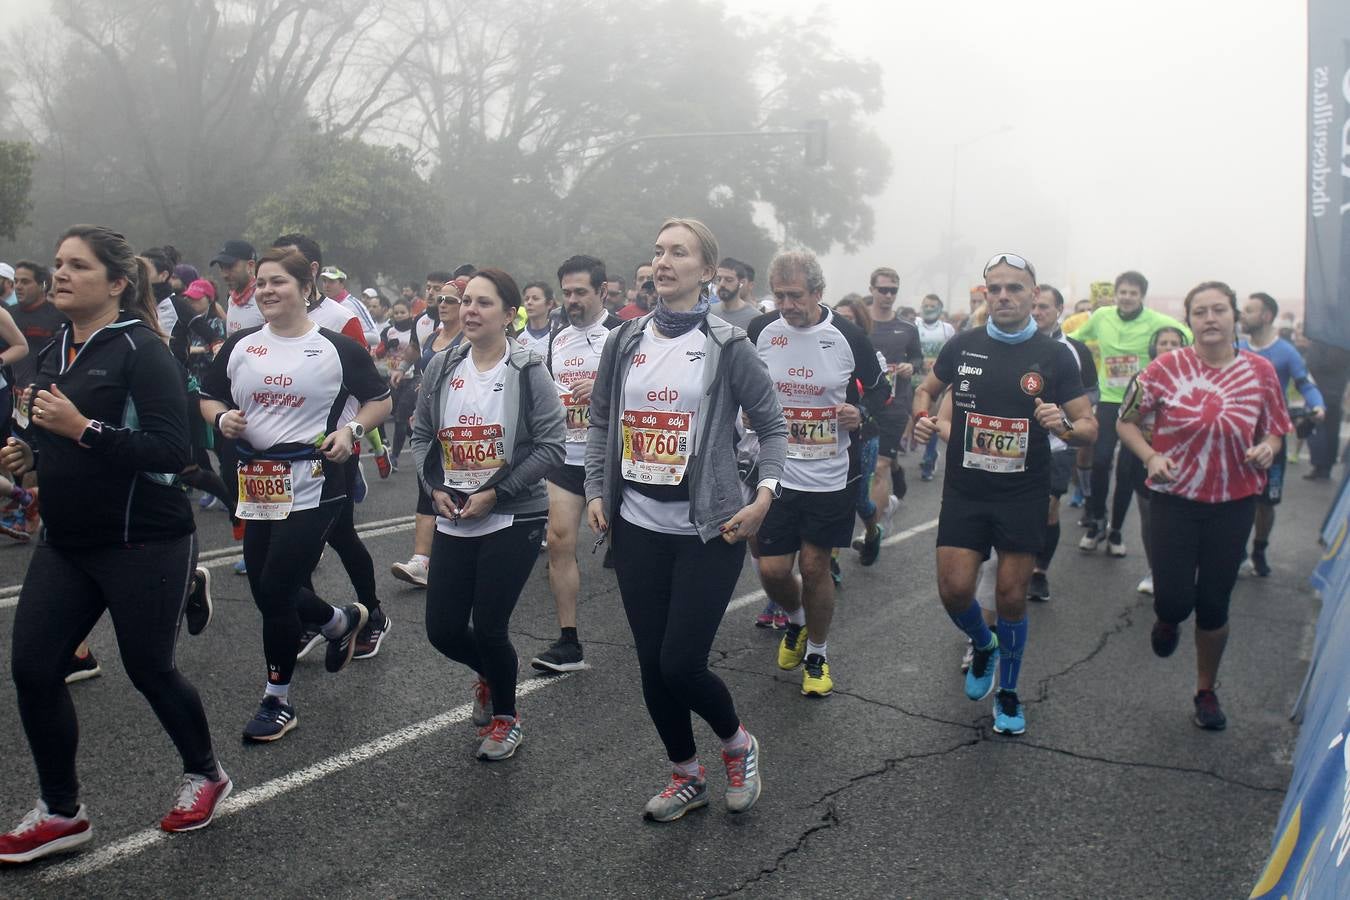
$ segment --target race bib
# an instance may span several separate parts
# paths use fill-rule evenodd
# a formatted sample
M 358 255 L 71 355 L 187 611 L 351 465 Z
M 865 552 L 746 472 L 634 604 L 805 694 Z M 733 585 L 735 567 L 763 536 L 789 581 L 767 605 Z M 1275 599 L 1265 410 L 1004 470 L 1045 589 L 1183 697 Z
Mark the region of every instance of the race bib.
M 1025 471 L 1029 434 L 1029 420 L 1022 418 L 1007 418 L 991 417 L 976 413 L 969 413 L 966 418 L 963 467 L 998 473 L 1013 473 Z
M 687 466 L 693 413 L 648 410 L 640 411 L 624 411 L 622 419 L 623 439 L 621 474 L 626 480 L 649 484 L 676 485 L 682 481 Z
M 240 462 L 238 468 L 238 499 L 236 515 L 241 520 L 267 521 L 285 519 L 291 511 L 294 500 L 292 474 L 292 463 L 288 461 L 255 460 L 251 462 Z
M 835 408 L 812 408 L 784 407 L 784 415 L 789 429 L 787 457 L 797 459 L 817 459 L 834 457 L 838 452 L 838 433 L 837 412 Z
M 1131 379 L 1139 370 L 1139 357 L 1135 355 L 1124 355 L 1122 356 L 1109 356 L 1104 358 L 1104 365 L 1107 373 L 1106 386 L 1114 388 L 1123 388 L 1127 387 Z
M 438 433 L 443 455 L 443 465 L 446 486 L 467 492 L 472 492 L 483 486 L 499 468 L 505 465 L 504 430 L 500 424 L 458 425 L 441 429 Z
M 565 442 L 572 443 L 585 443 L 587 439 L 587 432 L 590 422 L 590 408 L 589 403 L 575 403 L 566 398 L 564 404 L 566 416 L 566 425 Z

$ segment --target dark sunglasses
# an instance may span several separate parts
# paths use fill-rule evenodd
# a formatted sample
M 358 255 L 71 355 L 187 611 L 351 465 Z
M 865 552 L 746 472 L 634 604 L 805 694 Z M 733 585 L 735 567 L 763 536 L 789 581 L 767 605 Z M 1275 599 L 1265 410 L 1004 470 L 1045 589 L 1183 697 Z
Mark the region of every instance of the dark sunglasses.
M 893 287 L 881 286 L 874 289 L 878 292 L 890 296 L 894 296 L 898 294 L 898 287 Z

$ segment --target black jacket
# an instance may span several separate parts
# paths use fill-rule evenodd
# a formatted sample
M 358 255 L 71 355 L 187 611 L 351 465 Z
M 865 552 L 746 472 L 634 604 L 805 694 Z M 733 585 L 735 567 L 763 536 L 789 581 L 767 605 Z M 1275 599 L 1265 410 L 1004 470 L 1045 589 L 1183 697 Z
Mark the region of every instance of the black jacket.
M 67 322 L 38 357 L 35 385 L 39 391 L 55 383 L 84 416 L 103 423 L 102 435 L 88 447 L 31 424 L 25 436 L 35 450 L 46 540 L 55 547 L 81 548 L 175 540 L 196 530 L 188 500 L 175 481 L 190 459 L 186 391 L 181 370 L 162 339 L 132 314 L 123 313 L 118 320 L 94 333 L 68 363 L 74 333 Z

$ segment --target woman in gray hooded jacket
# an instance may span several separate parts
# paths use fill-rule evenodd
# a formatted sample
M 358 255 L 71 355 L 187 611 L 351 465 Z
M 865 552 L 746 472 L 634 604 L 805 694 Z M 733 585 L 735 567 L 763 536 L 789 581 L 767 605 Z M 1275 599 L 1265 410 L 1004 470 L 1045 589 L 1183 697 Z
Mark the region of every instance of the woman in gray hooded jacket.
M 476 671 L 473 719 L 482 738 L 476 755 L 483 760 L 503 760 L 514 754 L 523 737 L 515 705 L 517 657 L 508 635 L 509 620 L 539 552 L 547 516 L 547 495 L 542 478 L 563 460 L 564 413 L 551 378 L 538 355 L 508 343 L 506 332 L 522 300 L 515 281 L 503 271 L 489 268 L 478 272 L 464 288 L 459 319 L 466 343 L 435 355 L 426 368 L 410 441 L 423 490 L 433 499 L 437 517 L 427 585 L 426 628 L 431 643 L 446 656 Z
M 665 222 L 656 237 L 653 265 L 658 304 L 653 312 L 618 327 L 605 344 L 592 394 L 586 457 L 586 491 L 591 528 L 610 536 L 619 588 L 637 649 L 645 702 L 674 769 L 670 782 L 645 805 L 646 818 L 666 822 L 708 803 L 705 772 L 696 755 L 690 714 L 700 714 L 721 739 L 727 778 L 726 805 L 731 812 L 746 812 L 760 795 L 759 743 L 742 725 L 725 684 L 708 667 L 708 653 L 744 564 L 745 540 L 755 535 L 777 490 L 786 453 L 787 427 L 770 377 L 744 331 L 709 314 L 708 288 L 721 258 L 716 239 L 701 221 L 673 218 Z M 759 476 L 753 501 L 744 504 L 737 468 L 735 422 L 743 410 L 760 439 Z

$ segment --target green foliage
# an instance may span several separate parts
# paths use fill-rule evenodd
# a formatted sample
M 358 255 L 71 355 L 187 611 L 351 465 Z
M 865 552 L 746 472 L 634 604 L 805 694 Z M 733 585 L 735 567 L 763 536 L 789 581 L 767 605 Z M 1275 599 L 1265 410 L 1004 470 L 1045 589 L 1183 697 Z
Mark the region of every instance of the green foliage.
M 252 209 L 247 232 L 256 246 L 265 246 L 279 234 L 298 231 L 314 237 L 323 248 L 325 263 L 336 265 L 368 286 L 372 284 L 381 272 L 395 278 L 421 270 L 440 246 L 439 213 L 424 180 L 416 173 L 407 150 L 374 146 L 354 140 L 328 135 L 310 135 L 301 140 L 296 147 L 297 172 L 280 193 L 270 194 Z
M 0 234 L 10 239 L 14 239 L 19 228 L 26 224 L 32 207 L 30 195 L 33 165 L 37 155 L 28 143 L 12 141 L 0 141 Z

